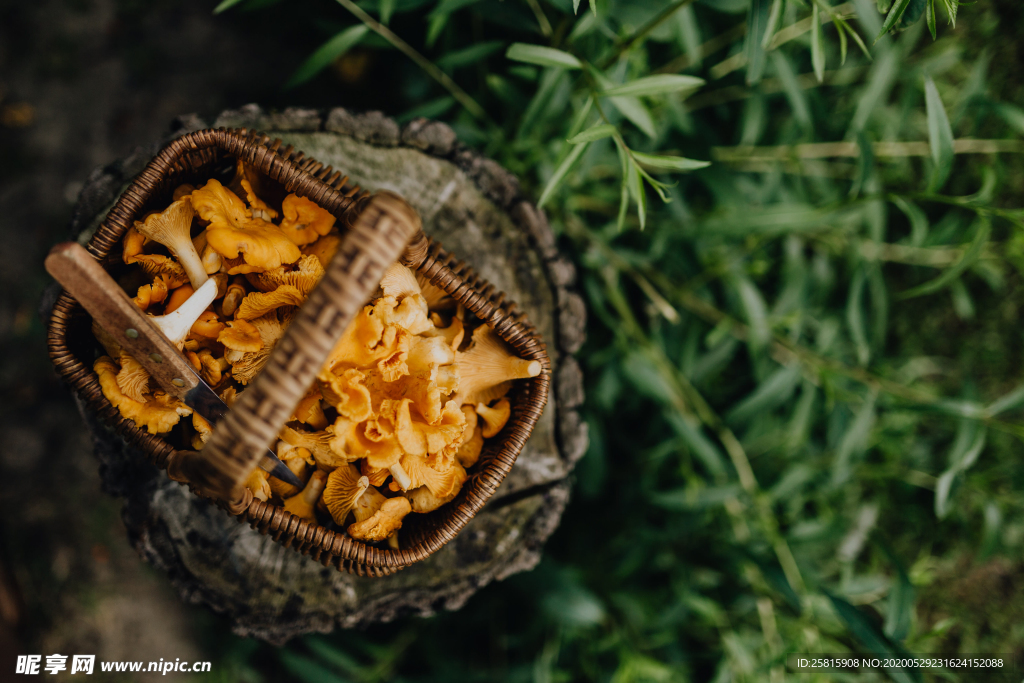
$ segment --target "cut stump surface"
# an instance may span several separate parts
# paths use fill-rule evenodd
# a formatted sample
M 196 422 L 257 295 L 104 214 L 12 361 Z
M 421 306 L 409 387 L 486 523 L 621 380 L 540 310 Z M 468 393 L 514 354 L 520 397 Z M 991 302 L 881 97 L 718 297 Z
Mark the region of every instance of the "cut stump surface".
M 93 433 L 105 490 L 126 499 L 124 518 L 131 542 L 147 561 L 166 572 L 185 600 L 207 604 L 230 619 L 236 633 L 279 643 L 297 635 L 388 621 L 404 615 L 428 616 L 442 609 L 458 609 L 480 587 L 536 565 L 543 544 L 557 526 L 569 496 L 569 474 L 588 444 L 586 428 L 577 411 L 583 399 L 582 375 L 572 354 L 582 345 L 585 315 L 582 299 L 574 291 L 575 272 L 571 263 L 558 255 L 552 233 L 543 214 L 521 196 L 517 180 L 500 166 L 463 146 L 447 125 L 418 118 L 403 127 L 376 112 L 356 115 L 339 108 L 326 112 L 293 109 L 271 114 L 251 105 L 221 114 L 212 125 L 262 130 L 345 174 L 366 190 L 386 189 L 399 193 L 422 215 L 423 229 L 520 305 L 546 341 L 553 367 L 553 392 L 547 408 L 511 472 L 491 499 L 456 538 L 426 560 L 385 578 L 361 578 L 328 569 L 246 526 L 171 481 L 92 415 L 84 415 Z M 156 145 L 91 174 L 76 206 L 72 227 L 78 240 L 85 241 L 124 188 L 158 150 Z M 194 115 L 177 120 L 178 135 L 208 126 Z

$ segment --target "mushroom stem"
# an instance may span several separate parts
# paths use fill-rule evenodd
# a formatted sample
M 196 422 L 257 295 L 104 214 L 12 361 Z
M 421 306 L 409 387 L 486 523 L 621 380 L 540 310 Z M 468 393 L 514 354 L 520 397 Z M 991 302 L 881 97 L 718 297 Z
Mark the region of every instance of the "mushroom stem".
M 159 214 L 151 216 L 143 223 L 137 224 L 136 229 L 144 236 L 165 246 L 179 262 L 184 269 L 194 289 L 198 290 L 208 279 L 208 274 L 190 236 L 190 229 L 194 212 L 190 199 L 186 197 L 176 201 L 167 209 Z
M 171 342 L 181 349 L 192 326 L 215 299 L 217 292 L 217 286 L 215 280 L 207 279 L 183 304 L 171 313 L 150 319 Z
M 407 490 L 411 487 L 412 481 L 410 477 L 400 463 L 396 463 L 389 468 L 389 470 L 396 482 L 401 486 L 402 490 Z

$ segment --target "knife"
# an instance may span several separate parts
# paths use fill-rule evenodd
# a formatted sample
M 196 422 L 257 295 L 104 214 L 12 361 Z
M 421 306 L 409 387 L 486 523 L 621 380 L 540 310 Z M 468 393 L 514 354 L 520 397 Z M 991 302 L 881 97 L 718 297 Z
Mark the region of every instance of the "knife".
M 178 349 L 147 317 L 87 250 L 76 242 L 64 242 L 55 246 L 45 260 L 46 270 L 78 301 L 100 326 L 112 336 L 120 346 L 130 353 L 166 393 L 178 398 L 213 425 L 227 412 L 228 407 L 199 374 Z M 258 465 L 272 476 L 301 489 L 304 483 L 269 449 Z M 204 286 L 217 286 L 210 279 Z

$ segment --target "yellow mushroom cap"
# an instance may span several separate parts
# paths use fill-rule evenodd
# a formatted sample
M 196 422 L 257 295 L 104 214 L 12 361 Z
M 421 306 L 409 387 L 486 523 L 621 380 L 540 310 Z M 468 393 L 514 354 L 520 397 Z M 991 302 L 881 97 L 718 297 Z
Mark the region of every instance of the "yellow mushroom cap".
M 307 449 L 312 455 L 318 468 L 330 471 L 337 467 L 348 463 L 349 459 L 340 456 L 332 450 L 330 444 L 335 437 L 330 427 L 325 431 L 309 432 L 298 430 L 285 426 L 279 434 L 279 438 L 290 445 Z
M 401 301 L 408 296 L 421 295 L 421 289 L 412 270 L 397 262 L 388 267 L 380 283 L 384 296 L 389 297 L 394 297 L 397 301 Z
M 149 390 L 150 374 L 129 354 L 122 351 L 119 357 L 121 368 L 116 377 L 118 387 L 125 396 L 141 403 L 145 403 L 151 398 Z
M 474 465 L 478 460 L 482 450 L 484 439 L 482 430 L 478 423 L 478 417 L 475 410 L 472 406 L 462 405 L 461 409 L 466 417 L 466 423 L 462 441 L 456 453 L 456 459 L 463 467 L 468 468 Z
M 306 298 L 295 286 L 283 285 L 271 292 L 253 292 L 247 295 L 242 301 L 236 312 L 236 318 L 249 320 L 260 317 L 283 306 L 300 306 Z
M 256 216 L 268 221 L 277 217 L 278 213 L 256 196 L 252 183 L 247 179 L 242 179 L 240 182 L 242 188 L 246 194 L 246 200 L 249 204 L 252 215 Z
M 485 424 L 482 428 L 482 434 L 484 438 L 490 438 L 496 435 L 506 424 L 510 416 L 510 404 L 507 398 L 502 398 L 496 403 L 494 407 L 489 407 L 482 403 L 476 405 L 476 411 L 480 418 L 482 418 Z
M 436 453 L 448 446 L 458 445 L 462 437 L 465 424 L 465 416 L 455 401 L 447 401 L 437 424 L 428 424 L 411 411 L 411 398 L 398 401 L 386 400 L 382 402 L 382 413 L 390 407 L 395 413 L 395 433 L 404 452 L 413 455 L 425 455 L 429 453 Z
M 176 310 L 188 300 L 195 291 L 193 287 L 187 283 L 173 290 L 167 300 L 164 310 L 164 314 L 171 313 Z
M 411 512 L 411 505 L 408 499 L 401 497 L 387 499 L 375 513 L 367 519 L 350 525 L 347 530 L 350 536 L 359 540 L 374 541 L 385 540 L 401 528 L 403 518 Z
M 344 524 L 349 514 L 356 505 L 357 501 L 370 486 L 369 479 L 361 475 L 356 467 L 349 465 L 343 465 L 332 471 L 328 477 L 326 486 L 323 493 L 322 500 L 336 523 L 340 525 Z
M 282 205 L 283 217 L 281 224 L 281 231 L 296 245 L 304 245 L 315 241 L 320 237 L 328 234 L 336 220 L 333 215 L 309 199 L 290 193 L 284 200 Z
M 322 268 L 326 268 L 332 259 L 336 252 L 340 243 L 340 236 L 334 232 L 320 238 L 314 242 L 303 246 L 302 249 L 303 254 L 315 256 Z
M 251 213 L 237 196 L 213 178 L 203 188 L 195 190 L 190 196 L 192 205 L 202 218 L 210 222 L 206 230 L 208 244 L 226 259 L 237 259 L 240 254 L 251 268 L 264 270 L 276 268 L 283 263 L 293 263 L 299 259 L 301 252 L 278 227 L 264 220 L 252 217 Z
M 294 411 L 293 415 L 293 419 L 309 425 L 317 430 L 325 429 L 328 425 L 327 419 L 323 411 L 320 401 L 323 397 L 317 384 L 314 384 L 299 402 Z
M 107 399 L 116 407 L 123 418 L 133 420 L 139 428 L 145 429 L 151 434 L 165 433 L 178 423 L 181 417 L 191 415 L 193 410 L 182 402 L 163 392 L 153 392 L 153 398 L 145 403 L 141 403 L 125 396 L 118 387 L 117 380 L 118 367 L 108 356 L 102 356 L 95 361 L 93 368 L 97 374 L 102 392 Z
M 329 372 L 321 372 L 318 376 L 318 384 L 323 398 L 338 411 L 339 415 L 355 422 L 361 422 L 370 418 L 373 413 L 370 392 L 364 383 L 365 375 L 360 371 L 353 369 L 346 369 L 339 375 Z
M 454 463 L 451 468 L 448 476 L 450 489 L 448 494 L 444 496 L 438 496 L 433 493 L 429 486 L 424 485 L 406 492 L 404 495 L 410 500 L 412 512 L 419 513 L 425 513 L 430 512 L 451 501 L 461 490 L 463 485 L 467 478 L 466 470 L 458 463 Z
M 306 482 L 311 473 L 307 473 L 308 466 L 315 466 L 315 460 L 309 450 L 305 448 L 293 446 L 284 441 L 279 441 L 275 451 L 278 457 L 301 481 Z M 270 478 L 270 488 L 273 493 L 283 499 L 297 494 L 301 490 L 276 478 Z
M 226 323 L 227 327 L 218 334 L 217 341 L 229 349 L 242 352 L 257 352 L 264 346 L 259 329 L 247 320 L 233 320 Z
M 196 432 L 192 440 L 192 446 L 194 450 L 201 450 L 212 434 L 212 427 L 207 420 L 201 416 L 198 412 L 193 412 L 192 417 L 192 425 Z
M 259 468 L 255 468 L 250 474 L 243 485 L 253 493 L 253 497 L 265 502 L 271 497 L 272 493 L 268 479 L 269 479 L 268 473 Z
M 232 375 L 235 380 L 244 385 L 251 381 L 266 363 L 272 350 L 284 333 L 284 327 L 273 312 L 249 322 L 258 330 L 263 345 L 256 352 L 244 352 L 241 357 L 235 360 L 228 358 L 232 366 Z
M 340 416 L 327 431 L 334 435 L 330 442 L 331 451 L 338 456 L 349 461 L 365 458 L 370 466 L 376 469 L 388 468 L 398 462 L 403 452 L 401 447 L 395 436 L 393 423 L 388 415 L 380 415 L 375 419 L 371 419 L 361 422 L 355 422 Z
M 304 254 L 295 264 L 288 266 L 283 265 L 277 268 L 261 272 L 250 273 L 245 276 L 253 287 L 263 292 L 271 292 L 283 285 L 289 285 L 299 290 L 303 296 L 307 296 L 324 275 L 324 269 L 317 257 L 310 254 Z

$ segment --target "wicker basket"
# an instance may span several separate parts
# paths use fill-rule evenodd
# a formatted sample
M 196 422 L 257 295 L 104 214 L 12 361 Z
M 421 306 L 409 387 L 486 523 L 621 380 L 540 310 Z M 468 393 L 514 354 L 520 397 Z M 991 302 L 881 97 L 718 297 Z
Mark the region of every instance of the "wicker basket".
M 392 194 L 372 198 L 347 185 L 343 175 L 264 135 L 246 130 L 208 129 L 185 135 L 167 145 L 123 193 L 86 247 L 109 270 L 120 265 L 121 240 L 131 225 L 148 211 L 168 205 L 174 187 L 225 173 L 238 158 L 291 192 L 307 197 L 335 215 L 342 230 L 342 242 L 321 283 L 311 293 L 262 370 L 219 423 L 201 454 L 177 450 L 164 439 L 139 430 L 132 420 L 125 420 L 103 395 L 91 367 L 96 346 L 89 331 L 90 321 L 81 306 L 63 290 L 54 306 L 48 330 L 49 353 L 59 374 L 74 388 L 86 405 L 160 468 L 266 535 L 328 566 L 363 576 L 385 576 L 423 559 L 452 539 L 483 506 L 510 470 L 540 416 L 548 397 L 550 366 L 543 341 L 514 303 L 420 232 L 416 213 Z M 405 517 L 399 549 L 376 547 L 291 515 L 280 507 L 255 499 L 242 485 L 285 423 L 343 330 L 372 295 L 386 267 L 397 260 L 415 270 L 488 324 L 524 358 L 541 362 L 541 375 L 517 382 L 509 396 L 513 415 L 501 433 L 488 441 L 457 498 L 433 512 Z

